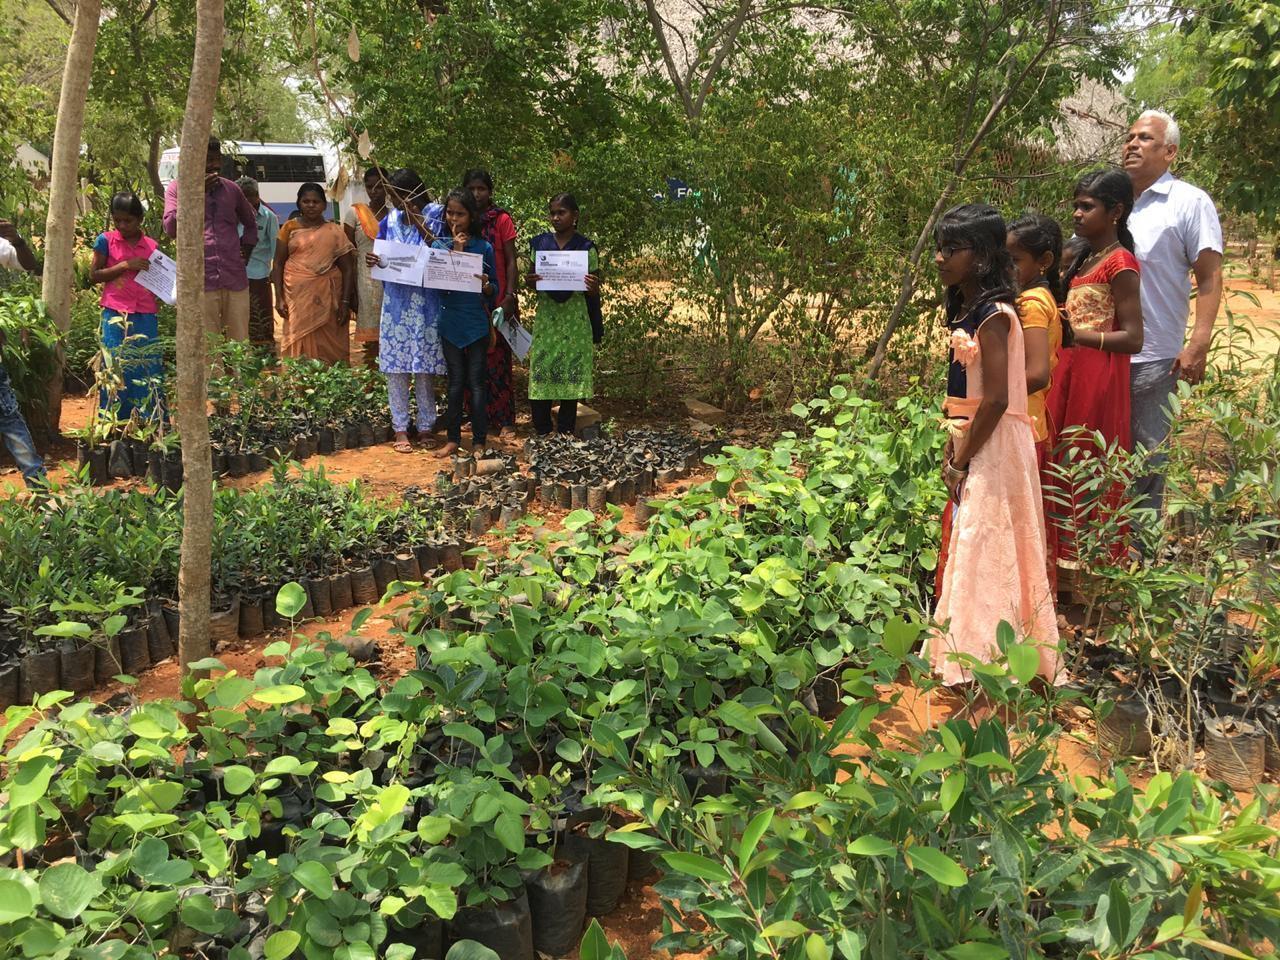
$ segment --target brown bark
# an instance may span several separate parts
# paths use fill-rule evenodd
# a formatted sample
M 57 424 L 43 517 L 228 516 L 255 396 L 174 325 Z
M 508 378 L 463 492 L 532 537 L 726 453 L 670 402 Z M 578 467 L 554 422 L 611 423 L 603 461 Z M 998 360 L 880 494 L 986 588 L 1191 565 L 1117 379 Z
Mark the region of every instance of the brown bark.
M 178 179 L 177 266 L 178 271 L 177 374 L 176 415 L 181 436 L 184 477 L 184 513 L 179 575 L 179 663 L 185 673 L 189 664 L 210 655 L 210 596 L 212 517 L 212 477 L 207 404 L 206 353 L 202 303 L 204 292 L 204 169 L 221 64 L 224 24 L 224 0 L 198 0 L 194 58 L 181 136 Z
M 100 0 L 80 0 L 76 8 L 61 85 L 50 171 L 49 205 L 45 233 L 45 255 L 42 296 L 52 318 L 59 329 L 66 332 L 70 328 L 74 270 L 73 261 L 80 150 L 86 101 L 91 76 L 101 8 Z M 54 377 L 49 390 L 49 428 L 56 433 L 60 421 L 62 390 L 61 359 L 59 355 L 59 373 Z

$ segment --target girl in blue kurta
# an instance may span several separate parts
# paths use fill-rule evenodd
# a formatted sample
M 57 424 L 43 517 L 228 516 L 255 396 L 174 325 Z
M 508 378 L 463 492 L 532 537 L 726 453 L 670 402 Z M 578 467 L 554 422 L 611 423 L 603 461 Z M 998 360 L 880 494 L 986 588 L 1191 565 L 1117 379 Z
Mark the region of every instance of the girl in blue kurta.
M 470 191 L 455 189 L 446 196 L 444 216 L 452 241 L 438 240 L 432 245 L 436 248 L 481 255 L 483 260 L 479 292 L 442 291 L 439 330 L 449 377 L 446 422 L 448 441 L 438 453 L 441 457 L 455 453 L 460 445 L 464 394 L 469 388 L 472 419 L 473 448 L 477 453 L 484 449 L 487 436 L 487 380 L 486 357 L 492 338 L 497 336 L 489 321 L 497 291 L 494 253 L 492 245 L 481 238 L 482 220 L 474 199 Z
M 437 326 L 440 304 L 439 291 L 412 285 L 384 282 L 379 331 L 379 368 L 387 377 L 389 403 L 395 438 L 392 448 L 401 453 L 412 453 L 408 435 L 410 383 L 412 379 L 417 402 L 416 424 L 420 440 L 425 441 L 436 425 L 437 410 L 432 377 L 445 372 L 446 367 Z M 421 178 L 411 169 L 403 168 L 394 172 L 389 179 L 388 196 L 394 207 L 381 222 L 377 237 L 414 245 L 427 245 L 444 233 L 441 204 L 430 203 Z M 366 257 L 370 267 L 377 264 L 377 256 L 370 252 Z

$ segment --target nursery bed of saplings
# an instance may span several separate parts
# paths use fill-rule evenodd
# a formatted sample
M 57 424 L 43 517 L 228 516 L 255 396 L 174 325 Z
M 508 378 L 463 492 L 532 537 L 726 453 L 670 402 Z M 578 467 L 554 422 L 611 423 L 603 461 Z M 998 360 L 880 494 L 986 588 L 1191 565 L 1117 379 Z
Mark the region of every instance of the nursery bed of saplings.
M 32 697 L 59 688 L 82 695 L 117 674 L 135 675 L 172 654 L 177 635 L 177 576 L 182 516 L 181 495 L 67 488 L 35 508 L 20 500 L 0 500 L 0 704 L 30 703 Z M 282 471 L 270 482 L 250 491 L 219 490 L 214 497 L 213 634 L 215 643 L 257 635 L 280 625 L 273 602 L 280 584 L 298 580 L 308 592 L 302 616 L 326 616 L 353 605 L 374 603 L 394 579 L 421 580 L 424 571 L 459 569 L 471 544 L 452 535 L 437 501 L 390 504 L 368 496 L 359 483 L 333 484 L 319 471 L 288 476 Z
M 562 539 L 519 540 L 415 591 L 402 636 L 419 651 L 418 669 L 382 684 L 337 644 L 273 645 L 253 678 L 229 674 L 185 681 L 184 701 L 96 707 L 54 695 L 8 713 L 5 734 L 24 728 L 5 756 L 0 833 L 0 947 L 38 958 L 109 940 L 114 960 L 174 953 L 219 958 L 441 957 L 449 941 L 479 941 L 503 960 L 565 955 L 577 946 L 588 917 L 610 913 L 629 875 L 665 874 L 656 886 L 672 924 L 655 948 L 782 956 L 1086 956 L 1153 953 L 1200 958 L 1279 937 L 1277 835 L 1253 809 L 1237 813 L 1190 773 L 1157 776 L 1144 792 L 1121 780 L 1075 786 L 1047 767 L 1046 741 L 1058 728 L 1032 679 L 1036 650 L 1002 635 L 1008 658 L 983 669 L 982 682 L 1009 720 L 947 723 L 912 749 L 878 742 L 871 723 L 884 709 L 875 687 L 907 671 L 927 687 L 917 617 L 938 545 L 926 520 L 942 508 L 935 405 L 914 399 L 890 411 L 838 392 L 814 406 L 811 439 L 784 438 L 770 450 L 724 450 L 713 480 L 662 506 L 641 537 L 622 546 L 617 514 L 569 513 Z M 292 583 L 278 593 L 282 614 L 296 617 L 311 597 Z M 840 681 L 821 720 L 811 708 L 823 676 Z M 611 957 L 594 926 L 580 948 L 583 960 Z
M 276 359 L 235 343 L 225 345 L 220 354 L 223 374 L 210 379 L 209 395 L 215 411 L 209 420 L 214 477 L 236 477 L 267 470 L 281 458 L 303 462 L 313 456 L 382 443 L 392 437 L 383 378 L 369 368 L 327 364 L 307 359 Z M 153 485 L 177 491 L 183 479 L 178 435 L 172 424 L 161 419 L 159 408 L 149 419 L 137 415 L 117 423 L 99 412 L 77 439 L 77 464 L 91 484 L 102 485 L 129 477 L 147 478 Z

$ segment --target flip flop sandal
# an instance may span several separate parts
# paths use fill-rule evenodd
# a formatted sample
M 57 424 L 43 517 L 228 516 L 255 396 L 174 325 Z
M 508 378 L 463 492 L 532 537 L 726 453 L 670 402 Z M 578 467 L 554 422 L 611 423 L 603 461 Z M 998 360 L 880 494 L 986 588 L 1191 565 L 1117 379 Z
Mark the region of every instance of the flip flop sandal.
M 393 451 L 402 454 L 411 454 L 413 450 L 412 444 L 407 440 L 397 441 L 392 444 Z

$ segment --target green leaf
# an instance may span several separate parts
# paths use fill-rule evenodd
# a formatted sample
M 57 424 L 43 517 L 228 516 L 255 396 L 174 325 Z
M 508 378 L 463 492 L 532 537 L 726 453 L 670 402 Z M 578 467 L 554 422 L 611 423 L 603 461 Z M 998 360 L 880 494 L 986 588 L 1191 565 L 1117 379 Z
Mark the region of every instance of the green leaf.
M 923 629 L 921 625 L 909 622 L 897 615 L 886 622 L 884 628 L 882 638 L 882 646 L 889 654 L 897 659 L 904 659 L 917 641 Z
M 522 818 L 510 812 L 502 812 L 494 822 L 494 834 L 507 850 L 514 854 L 519 854 L 525 848 L 525 836 Z
M 1129 942 L 1131 911 L 1127 893 L 1125 889 L 1118 880 L 1113 880 L 1110 886 L 1110 901 L 1106 915 L 1106 923 L 1115 946 L 1122 948 L 1126 946 Z
M 322 863 L 312 860 L 300 862 L 294 869 L 292 875 L 301 885 L 319 899 L 326 900 L 333 896 L 333 879 L 327 867 Z
M 723 866 L 705 857 L 696 854 L 683 852 L 663 854 L 663 859 L 670 868 L 681 873 L 711 882 L 726 883 L 732 878 Z
M 738 864 L 740 873 L 745 871 L 746 865 L 753 855 L 760 840 L 769 827 L 773 817 L 773 809 L 766 809 L 754 817 L 744 831 L 738 847 Z
M 761 936 L 768 939 L 788 939 L 806 935 L 810 931 L 802 924 L 793 920 L 781 920 L 770 924 L 761 931 Z
M 1040 664 L 1040 652 L 1038 647 L 1033 644 L 1025 644 L 1013 643 L 1007 647 L 1007 655 L 1010 671 L 1016 679 L 1024 685 L 1029 683 L 1036 677 Z
M 953 946 L 945 951 L 946 956 L 955 960 L 1004 960 L 1010 955 L 1004 948 L 996 944 L 988 942 L 970 941 Z
M 293 619 L 306 605 L 308 597 L 305 589 L 298 582 L 291 582 L 282 586 L 276 595 L 276 612 L 285 619 Z
M 610 946 L 598 919 L 592 918 L 581 943 L 580 950 L 580 960 L 610 960 Z
M 454 943 L 447 952 L 445 960 L 501 960 L 498 954 L 489 948 L 475 941 L 463 939 Z
M 956 862 L 935 848 L 920 846 L 914 846 L 907 849 L 905 853 L 914 869 L 919 869 L 941 884 L 954 887 L 964 886 L 967 881 L 967 874 Z
M 300 686 L 286 684 L 257 690 L 251 697 L 258 702 L 270 705 L 280 705 L 297 701 L 306 697 L 306 691 Z
M 33 916 L 35 911 L 35 904 L 27 887 L 17 880 L 9 879 L 0 879 L 0 924 L 9 923 Z
M 831 960 L 832 950 L 819 933 L 812 933 L 805 941 L 805 954 L 806 960 Z
M 286 755 L 274 758 L 265 766 L 263 773 L 263 777 L 297 774 L 303 765 L 295 756 Z
M 582 759 L 583 753 L 583 749 L 580 743 L 574 740 L 564 738 L 557 742 L 555 750 L 556 754 L 569 763 L 577 763 Z
M 955 771 L 944 778 L 940 790 L 940 804 L 943 811 L 948 812 L 954 807 L 963 793 L 966 782 L 964 771 Z
M 161 890 L 157 891 L 144 891 L 138 895 L 132 906 L 132 914 L 141 922 L 145 924 L 155 924 L 166 918 L 176 909 L 178 902 L 178 895 L 176 891 L 170 890 Z
M 243 677 L 227 677 L 218 681 L 216 687 L 207 699 L 211 705 L 229 709 L 237 706 L 256 689 L 256 684 L 250 679 Z
M 850 843 L 847 848 L 847 852 L 852 855 L 863 856 L 896 856 L 900 848 L 888 841 L 872 835 L 867 835 L 858 838 Z
M 11 778 L 8 788 L 8 798 L 6 806 L 11 810 L 33 803 L 44 796 L 57 766 L 54 758 L 47 756 L 37 756 L 16 765 L 16 772 L 11 769 Z
M 39 886 L 41 899 L 45 907 L 56 916 L 69 920 L 75 919 L 104 888 L 100 879 L 76 863 L 67 862 L 53 865 L 40 876 Z
M 238 796 L 248 791 L 254 784 L 256 777 L 253 770 L 241 765 L 232 765 L 223 769 L 222 784 L 227 793 L 233 796 Z
M 293 930 L 282 930 L 273 934 L 267 939 L 264 949 L 264 960 L 283 960 L 291 956 L 301 941 L 301 935 Z

